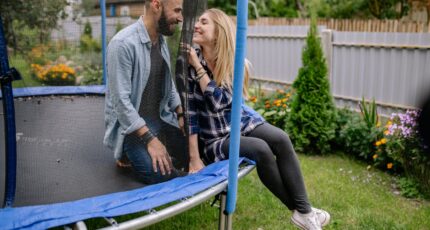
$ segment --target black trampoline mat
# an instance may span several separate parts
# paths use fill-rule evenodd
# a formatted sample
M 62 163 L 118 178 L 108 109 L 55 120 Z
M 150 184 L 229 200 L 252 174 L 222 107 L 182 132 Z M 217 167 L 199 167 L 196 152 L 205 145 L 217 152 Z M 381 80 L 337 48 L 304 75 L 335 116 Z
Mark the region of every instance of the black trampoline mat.
M 104 96 L 93 95 L 85 96 L 78 96 L 56 96 L 24 98 L 15 99 L 15 104 L 17 140 L 17 175 L 16 196 L 14 206 L 22 206 L 57 203 L 128 190 L 145 186 L 143 183 L 139 182 L 131 169 L 121 169 L 116 167 L 112 151 L 103 146 L 104 124 Z M 184 152 L 175 157 L 182 164 L 187 160 L 183 158 Z M 0 146 L 4 146 L 4 136 L 1 131 Z M 3 130 L 4 124 L 2 119 L 0 126 Z M 0 150 L 4 155 L 4 147 Z

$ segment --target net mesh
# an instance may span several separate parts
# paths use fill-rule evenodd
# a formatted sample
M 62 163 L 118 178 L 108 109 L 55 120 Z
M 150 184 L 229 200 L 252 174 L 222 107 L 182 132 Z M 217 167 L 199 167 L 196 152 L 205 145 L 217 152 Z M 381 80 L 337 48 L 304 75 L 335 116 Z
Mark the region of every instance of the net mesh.
M 15 99 L 18 162 L 17 169 L 17 188 L 14 206 L 20 206 L 57 203 L 121 191 L 144 186 L 132 170 L 116 167 L 112 151 L 103 145 L 104 128 L 104 95 L 86 94 L 82 95 L 64 95 L 26 96 Z M 24 79 L 13 83 L 14 88 L 38 86 L 76 86 L 97 85 L 102 83 L 101 17 L 97 15 L 74 18 L 65 18 L 58 21 L 58 26 L 48 32 L 44 31 L 44 40 L 36 39 L 41 32 L 27 26 L 18 19 L 12 24 L 8 24 L 13 30 L 6 30 L 6 36 L 18 38 L 17 42 L 9 45 L 8 50 L 11 67 L 17 67 Z M 184 0 L 183 5 L 184 22 L 174 35 L 166 38 L 169 46 L 174 79 L 184 108 L 187 108 L 187 55 L 180 47 L 181 42 L 191 44 L 194 26 L 197 16 L 207 7 L 206 0 Z M 107 42 L 119 31 L 136 22 L 139 15 L 144 14 L 143 6 L 129 5 L 128 9 L 107 4 Z M 187 137 L 171 127 L 162 127 L 167 134 L 160 138 L 173 158 L 173 164 L 177 169 L 187 171 L 188 159 Z M 0 146 L 4 146 L 4 133 L 0 132 Z M 5 153 L 2 147 L 0 162 L 3 165 Z M 0 130 L 4 128 L 3 118 L 0 122 Z M 132 15 L 119 17 L 112 17 L 128 13 Z M 17 34 L 9 34 L 14 30 Z M 153 108 L 156 112 L 160 108 Z

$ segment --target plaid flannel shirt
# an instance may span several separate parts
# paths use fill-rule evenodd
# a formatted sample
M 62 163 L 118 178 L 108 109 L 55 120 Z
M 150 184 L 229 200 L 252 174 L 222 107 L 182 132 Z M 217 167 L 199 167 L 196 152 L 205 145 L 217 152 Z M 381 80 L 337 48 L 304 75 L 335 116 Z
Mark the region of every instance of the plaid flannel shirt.
M 194 68 L 190 66 L 189 71 L 188 84 L 189 82 L 188 96 L 189 130 L 190 134 L 198 134 L 204 144 L 204 153 L 210 160 L 219 161 L 227 158 L 228 154 L 222 152 L 221 148 L 225 140 L 229 137 L 231 129 L 231 120 L 232 94 L 231 90 L 222 86 L 218 87 L 213 79 L 213 75 L 208 68 L 206 63 L 202 56 L 201 52 L 198 48 L 196 51 L 202 65 L 207 72 L 211 80 L 207 86 L 205 92 L 202 92 L 198 82 L 194 80 L 196 76 L 196 72 Z M 241 111 L 241 135 L 245 136 L 251 132 L 257 126 L 264 123 L 264 119 L 255 111 L 242 102 Z

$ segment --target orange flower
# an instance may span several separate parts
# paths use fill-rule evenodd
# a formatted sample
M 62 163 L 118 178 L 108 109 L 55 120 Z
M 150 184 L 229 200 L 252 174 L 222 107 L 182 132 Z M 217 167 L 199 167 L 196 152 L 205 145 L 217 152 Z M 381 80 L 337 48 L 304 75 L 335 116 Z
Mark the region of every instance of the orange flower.
M 387 169 L 392 169 L 393 165 L 393 163 L 388 163 L 387 165 Z
M 265 107 L 266 108 L 270 108 L 270 104 L 266 104 Z
M 381 144 L 386 144 L 387 140 L 386 138 L 383 138 L 380 140 Z
M 385 134 L 386 136 L 390 134 L 390 131 L 389 130 L 385 130 L 384 132 L 384 136 Z
M 378 155 L 376 154 L 374 154 L 373 157 L 374 161 L 377 157 L 378 159 Z
M 283 108 L 286 108 L 288 106 L 285 104 L 283 104 Z

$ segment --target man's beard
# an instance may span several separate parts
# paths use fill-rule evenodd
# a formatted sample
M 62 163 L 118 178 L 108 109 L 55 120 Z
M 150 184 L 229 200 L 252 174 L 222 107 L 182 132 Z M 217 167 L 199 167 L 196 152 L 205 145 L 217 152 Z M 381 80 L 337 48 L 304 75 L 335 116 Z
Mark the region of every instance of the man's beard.
M 174 30 L 172 30 L 171 31 L 170 26 L 165 15 L 164 9 L 163 8 L 162 13 L 160 19 L 158 21 L 158 32 L 163 35 L 166 36 L 172 36 L 174 34 Z

